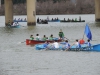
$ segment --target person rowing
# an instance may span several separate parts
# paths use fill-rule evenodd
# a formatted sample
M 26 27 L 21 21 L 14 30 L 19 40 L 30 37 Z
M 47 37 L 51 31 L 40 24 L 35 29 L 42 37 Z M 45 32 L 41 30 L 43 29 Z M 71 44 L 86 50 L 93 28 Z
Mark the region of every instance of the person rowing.
M 30 40 L 34 40 L 34 39 L 33 35 L 30 35 Z
M 51 34 L 49 38 L 49 40 L 53 40 L 53 34 Z
M 72 46 L 75 45 L 77 49 L 78 48 L 81 48 L 81 46 L 77 38 L 76 41 Z
M 88 46 L 86 47 L 91 47 L 91 44 L 89 38 L 85 44 Z
M 54 48 L 54 49 L 58 49 L 59 48 L 59 44 L 56 39 L 53 44 L 52 44 Z
M 46 41 L 48 39 L 45 34 L 42 39 L 44 41 Z
M 36 34 L 36 40 L 40 40 L 40 38 L 39 34 Z
M 61 45 L 63 51 L 64 49 L 66 51 L 70 49 L 70 43 L 69 45 L 68 40 L 67 40 L 64 42 L 59 43 L 63 45 Z
M 65 46 L 66 50 L 65 51 L 69 50 L 70 48 L 70 43 L 69 45 L 68 40 L 64 41 L 66 42 Z
M 49 43 L 47 41 L 43 44 L 44 48 L 46 48 L 47 50 Z

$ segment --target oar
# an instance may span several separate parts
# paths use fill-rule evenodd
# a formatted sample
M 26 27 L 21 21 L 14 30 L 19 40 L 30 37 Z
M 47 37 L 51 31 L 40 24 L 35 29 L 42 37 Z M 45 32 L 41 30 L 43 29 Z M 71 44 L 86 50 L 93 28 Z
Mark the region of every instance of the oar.
M 27 41 L 22 41 L 24 42 L 18 42 L 18 44 L 25 43 Z
M 64 37 L 65 38 L 70 41 L 68 38 Z

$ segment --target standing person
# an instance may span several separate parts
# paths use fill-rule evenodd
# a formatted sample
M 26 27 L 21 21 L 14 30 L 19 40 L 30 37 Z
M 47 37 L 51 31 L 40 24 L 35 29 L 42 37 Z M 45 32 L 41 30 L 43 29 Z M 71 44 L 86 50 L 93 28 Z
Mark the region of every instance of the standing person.
M 30 40 L 34 40 L 34 39 L 33 35 L 30 35 Z
M 60 39 L 64 39 L 64 32 L 63 34 L 62 29 L 60 29 L 59 36 Z

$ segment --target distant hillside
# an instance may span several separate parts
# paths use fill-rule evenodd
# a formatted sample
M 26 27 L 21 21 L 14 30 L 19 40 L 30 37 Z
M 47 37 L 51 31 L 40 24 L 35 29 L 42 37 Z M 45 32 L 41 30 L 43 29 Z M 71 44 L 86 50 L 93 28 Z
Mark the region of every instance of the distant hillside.
M 36 14 L 39 15 L 44 14 L 42 15 L 47 14 L 93 14 L 95 10 L 94 5 L 94 0 L 83 0 L 85 1 L 81 0 L 37 0 L 36 10 Z M 14 10 L 14 14 L 17 15 L 26 15 L 26 0 L 13 0 L 13 4 L 15 4 L 13 6 Z M 0 9 L 0 15 L 4 15 L 4 3 L 3 5 L 4 1 L 5 0 L 2 0 L 2 5 Z

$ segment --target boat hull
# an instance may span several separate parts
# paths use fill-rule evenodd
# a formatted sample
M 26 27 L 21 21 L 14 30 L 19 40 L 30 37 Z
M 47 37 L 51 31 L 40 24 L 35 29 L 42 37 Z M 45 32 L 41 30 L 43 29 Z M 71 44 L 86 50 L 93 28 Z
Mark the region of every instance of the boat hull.
M 53 43 L 55 41 L 53 40 L 48 40 L 44 41 L 40 40 L 34 40 L 26 39 L 26 45 L 34 45 L 44 43 L 47 41 L 49 43 Z M 63 40 L 60 39 L 58 40 L 57 41 L 57 42 L 61 42 Z
M 48 22 L 60 22 L 60 20 L 48 20 Z
M 6 27 L 13 28 L 20 28 L 20 25 L 15 25 L 17 26 L 8 26 Z
M 69 47 L 68 51 L 93 51 L 100 52 L 100 44 L 96 44 L 98 45 L 94 45 L 90 47 L 85 46 L 87 45 L 80 47 L 82 48 L 77 48 L 74 46 L 73 45 L 70 49 Z M 51 46 L 46 47 L 48 48 L 44 47 L 44 44 L 39 44 L 34 47 L 36 48 L 34 49 L 39 50 L 45 49 L 50 50 L 68 50 L 65 48 L 62 46 L 58 47 L 60 48 L 55 48 Z
M 37 22 L 37 24 L 48 24 L 48 22 Z

